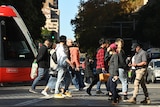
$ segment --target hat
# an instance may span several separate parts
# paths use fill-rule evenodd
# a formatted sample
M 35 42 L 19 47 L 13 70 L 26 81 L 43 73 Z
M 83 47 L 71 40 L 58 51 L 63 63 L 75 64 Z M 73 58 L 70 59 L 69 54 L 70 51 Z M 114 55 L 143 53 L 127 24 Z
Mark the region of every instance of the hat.
M 66 36 L 62 35 L 61 37 L 60 35 L 60 42 L 66 42 Z
M 109 46 L 112 50 L 116 50 L 117 49 L 117 45 L 114 43 L 113 43 Z
M 136 47 L 141 45 L 137 43 L 133 43 L 131 47 L 131 51 L 135 51 Z

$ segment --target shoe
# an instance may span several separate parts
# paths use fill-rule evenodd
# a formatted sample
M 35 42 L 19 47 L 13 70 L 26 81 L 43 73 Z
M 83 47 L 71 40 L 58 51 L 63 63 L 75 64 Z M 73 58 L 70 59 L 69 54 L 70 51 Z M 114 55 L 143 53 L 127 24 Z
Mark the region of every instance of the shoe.
M 68 91 L 67 91 L 63 94 L 68 97 L 72 97 L 71 93 Z
M 54 98 L 66 98 L 60 93 L 58 94 L 54 94 Z
M 46 96 L 49 96 L 46 91 L 45 92 L 44 90 L 40 93 Z
M 149 98 L 145 98 L 144 100 L 139 103 L 143 104 L 150 104 L 151 102 Z
M 123 91 L 120 89 L 116 89 L 117 93 L 119 93 Z
M 136 104 L 136 98 L 131 97 L 130 99 L 126 100 L 126 102 Z
M 91 91 L 88 87 L 86 91 L 88 95 L 89 94 L 91 97 L 91 92 L 89 91 Z
M 127 95 L 124 95 L 123 100 L 124 101 L 128 100 L 128 99 Z
M 96 93 L 97 94 L 104 94 L 101 90 L 97 90 Z
M 108 100 L 113 100 L 111 96 L 110 97 L 109 95 Z
M 112 105 L 117 105 L 119 103 L 117 102 L 112 101 Z
M 83 91 L 83 88 L 79 88 L 79 91 Z
M 37 92 L 33 89 L 29 89 L 29 92 L 34 93 L 39 93 Z
M 118 104 L 122 99 L 122 97 L 120 96 L 118 96 L 117 100 Z
M 113 100 L 112 96 L 110 95 L 109 94 L 108 100 Z
M 79 91 L 80 90 L 76 88 L 76 89 L 71 90 L 75 92 Z
M 86 86 L 90 84 L 85 82 L 84 81 L 84 85 L 86 85 Z
M 53 88 L 52 90 L 51 88 L 50 93 L 52 93 L 53 95 L 54 91 Z

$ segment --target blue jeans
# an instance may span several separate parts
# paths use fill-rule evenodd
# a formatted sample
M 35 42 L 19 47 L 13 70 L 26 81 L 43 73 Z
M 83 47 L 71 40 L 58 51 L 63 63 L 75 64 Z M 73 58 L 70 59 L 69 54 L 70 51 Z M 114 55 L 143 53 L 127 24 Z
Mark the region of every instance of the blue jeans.
M 49 77 L 48 70 L 47 68 L 38 68 L 38 75 L 34 80 L 32 84 L 31 88 L 34 90 L 39 81 L 43 79 L 44 77 L 47 83 Z
M 126 71 L 122 68 L 117 69 L 119 70 L 119 80 L 121 81 L 122 85 L 122 92 L 124 93 L 128 91 L 128 85 L 127 72 L 124 72 Z
M 72 71 L 74 72 L 72 80 L 72 82 L 75 86 L 77 89 L 84 88 L 85 87 L 82 76 L 80 71 Z
M 101 81 L 99 81 L 97 82 L 97 86 L 96 90 L 99 91 L 101 86 Z
M 64 84 L 63 85 L 64 81 L 63 83 L 64 79 L 66 71 L 65 72 L 64 68 L 61 67 L 59 68 L 58 69 L 57 82 L 56 81 L 55 90 L 55 94 L 58 94 L 59 92 L 60 84 L 63 88 Z
M 55 87 L 57 79 L 56 77 L 50 76 L 50 77 L 47 84 L 48 87 L 53 90 L 54 88 L 55 90 Z
M 99 91 L 101 90 L 101 86 L 102 82 L 100 81 L 98 81 L 97 84 L 96 90 Z M 107 82 L 104 82 L 106 89 L 107 91 Z

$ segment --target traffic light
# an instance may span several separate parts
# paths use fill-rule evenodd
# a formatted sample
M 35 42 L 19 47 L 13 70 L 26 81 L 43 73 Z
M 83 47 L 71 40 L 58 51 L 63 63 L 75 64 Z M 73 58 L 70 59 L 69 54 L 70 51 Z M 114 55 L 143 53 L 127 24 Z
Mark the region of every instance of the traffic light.
M 51 38 L 54 39 L 55 38 L 54 35 L 51 35 Z
M 56 33 L 57 32 L 53 31 L 51 33 L 51 39 L 56 39 Z

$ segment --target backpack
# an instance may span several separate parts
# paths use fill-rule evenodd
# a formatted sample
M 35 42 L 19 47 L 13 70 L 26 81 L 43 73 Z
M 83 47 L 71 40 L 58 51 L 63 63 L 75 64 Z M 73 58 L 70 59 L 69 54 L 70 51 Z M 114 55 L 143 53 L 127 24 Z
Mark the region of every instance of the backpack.
M 55 50 L 52 55 L 52 58 L 55 63 L 56 65 L 57 63 L 57 59 L 56 50 Z

